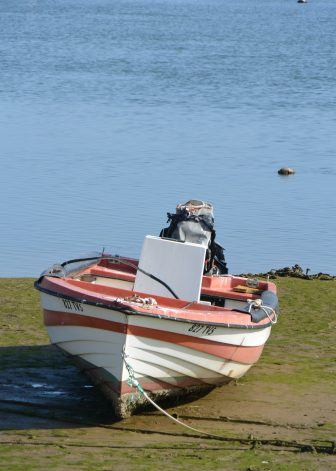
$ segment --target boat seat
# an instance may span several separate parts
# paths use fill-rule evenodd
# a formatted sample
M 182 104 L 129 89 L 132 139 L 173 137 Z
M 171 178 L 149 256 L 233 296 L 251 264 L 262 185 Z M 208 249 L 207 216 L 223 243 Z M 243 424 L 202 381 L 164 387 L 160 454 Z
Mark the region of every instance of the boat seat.
M 122 271 L 108 268 L 110 269 L 96 267 L 92 269 L 90 269 L 90 274 L 93 275 L 103 277 L 113 278 L 131 282 L 135 282 L 135 274 L 129 273 Z

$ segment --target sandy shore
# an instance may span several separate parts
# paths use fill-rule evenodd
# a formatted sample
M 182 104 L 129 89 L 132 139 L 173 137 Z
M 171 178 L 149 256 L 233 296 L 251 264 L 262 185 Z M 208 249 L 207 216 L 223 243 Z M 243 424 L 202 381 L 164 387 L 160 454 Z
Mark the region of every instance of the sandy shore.
M 333 307 L 336 296 L 336 281 L 276 279 L 280 294 L 281 316 L 258 364 L 241 380 L 234 384 L 217 389 L 201 399 L 187 404 L 172 407 L 168 410 L 191 426 L 222 436 L 223 440 L 208 438 L 188 431 L 156 412 L 149 411 L 120 422 L 115 421 L 109 404 L 79 371 L 61 354 L 48 344 L 48 339 L 42 323 L 38 295 L 33 289 L 31 279 L 0 279 L 0 470 L 47 469 L 157 470 L 161 465 L 168 469 L 269 470 L 325 470 L 336 469 L 336 455 L 332 453 L 332 444 L 336 439 L 335 333 L 336 321 Z

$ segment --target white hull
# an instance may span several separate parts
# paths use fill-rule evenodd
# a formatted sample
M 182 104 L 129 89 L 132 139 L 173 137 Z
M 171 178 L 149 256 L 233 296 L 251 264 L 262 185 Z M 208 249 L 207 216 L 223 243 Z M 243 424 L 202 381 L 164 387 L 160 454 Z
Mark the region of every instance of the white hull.
M 119 415 L 126 416 L 143 400 L 137 391 L 127 383 L 129 376 L 123 357 L 134 370 L 135 376 L 144 389 L 156 396 L 182 395 L 194 390 L 210 389 L 215 386 L 219 386 L 244 375 L 260 355 L 262 348 L 270 333 L 271 327 L 253 330 L 217 326 L 215 330 L 205 325 L 199 329 L 198 324 L 139 315 L 128 315 L 111 309 L 79 303 L 64 303 L 63 298 L 41 293 L 42 301 L 48 333 L 52 342 L 80 363 L 87 373 L 113 401 Z

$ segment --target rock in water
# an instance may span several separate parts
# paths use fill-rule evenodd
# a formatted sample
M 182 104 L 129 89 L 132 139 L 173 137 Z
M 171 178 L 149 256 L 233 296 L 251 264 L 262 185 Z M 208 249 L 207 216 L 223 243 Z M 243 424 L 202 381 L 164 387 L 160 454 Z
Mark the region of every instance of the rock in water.
M 291 175 L 295 173 L 295 170 L 291 168 L 287 167 L 283 167 L 279 169 L 278 172 L 279 175 Z

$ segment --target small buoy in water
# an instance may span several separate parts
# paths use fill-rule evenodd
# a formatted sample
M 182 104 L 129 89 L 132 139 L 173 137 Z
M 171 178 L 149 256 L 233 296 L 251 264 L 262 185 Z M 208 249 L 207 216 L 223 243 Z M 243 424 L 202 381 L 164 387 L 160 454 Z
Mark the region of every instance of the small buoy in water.
M 303 3 L 301 4 L 305 3 L 303 4 L 307 3 L 307 0 L 297 0 L 297 3 Z
M 295 173 L 295 170 L 291 168 L 287 167 L 282 167 L 282 168 L 278 170 L 278 174 L 281 175 L 291 175 Z

